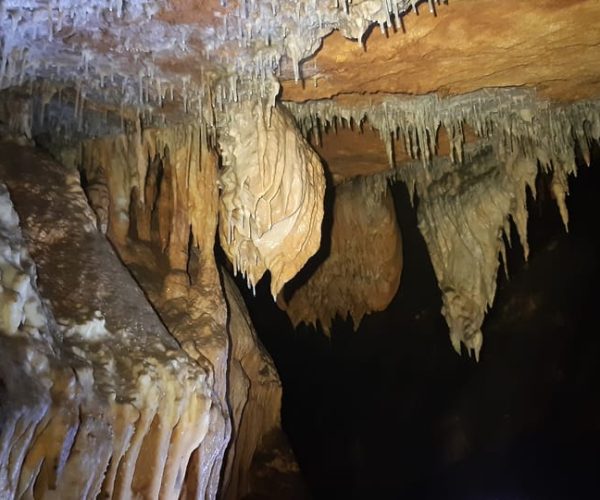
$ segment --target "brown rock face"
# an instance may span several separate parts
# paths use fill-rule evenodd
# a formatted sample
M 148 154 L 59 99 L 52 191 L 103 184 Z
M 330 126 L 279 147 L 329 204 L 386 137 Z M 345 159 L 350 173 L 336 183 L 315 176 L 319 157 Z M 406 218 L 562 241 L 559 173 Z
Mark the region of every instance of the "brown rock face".
M 104 185 L 109 199 L 118 196 L 126 201 L 121 211 L 125 214 L 123 239 L 116 239 L 109 233 L 121 256 L 136 277 L 172 335 L 176 338 L 188 355 L 201 365 L 208 365 L 213 371 L 213 389 L 224 413 L 211 412 L 207 438 L 194 456 L 191 468 L 205 482 L 185 493 L 190 497 L 199 497 L 206 489 L 209 496 L 215 496 L 219 487 L 223 498 L 240 498 L 256 491 L 255 474 L 278 475 L 283 483 L 301 484 L 296 463 L 283 436 L 280 425 L 281 385 L 272 361 L 257 340 L 242 300 L 228 276 L 223 276 L 224 288 L 215 263 L 213 250 L 216 234 L 219 205 L 217 158 L 206 142 L 198 126 L 181 126 L 166 129 L 148 129 L 144 132 L 85 142 L 82 150 L 97 150 L 97 155 L 82 155 L 80 162 L 93 193 L 97 192 L 96 184 Z M 267 465 L 256 463 L 258 455 L 275 453 L 281 458 L 281 470 L 271 471 Z M 108 210 L 110 222 L 118 214 Z M 139 186 L 143 186 L 144 198 L 139 197 Z M 132 143 L 131 149 L 117 146 Z M 277 444 L 272 441 L 273 435 L 279 437 Z
M 212 422 L 224 420 L 219 400 L 213 393 L 213 370 L 203 357 L 199 362 L 188 356 L 172 338 L 98 229 L 79 183 L 79 174 L 27 149 L 3 146 L 0 171 L 11 192 L 28 244 L 22 238 L 5 188 L 0 189 L 3 216 L 0 225 L 2 280 L 0 339 L 0 498 L 28 497 L 93 498 L 100 496 L 115 498 L 176 498 L 192 490 L 200 496 L 213 495 L 218 485 L 205 470 L 217 469 L 228 439 L 212 432 Z M 37 279 L 47 302 L 42 305 L 36 284 Z
M 302 322 L 315 326 L 319 324 L 326 333 L 330 332 L 332 322 L 336 315 L 345 318 L 349 315 L 357 329 L 365 314 L 385 309 L 396 294 L 399 285 L 402 268 L 402 244 L 400 231 L 397 224 L 394 203 L 387 186 L 379 194 L 369 189 L 369 183 L 359 178 L 336 186 L 329 254 L 324 261 L 301 287 L 295 291 L 288 303 L 281 294 L 277 303 L 287 312 L 295 326 Z
M 228 454 L 223 483 L 223 498 L 235 500 L 241 498 L 283 498 L 292 499 L 308 498 L 298 468 L 280 424 L 282 388 L 274 363 L 258 339 L 239 291 L 227 271 L 222 270 L 226 299 L 231 313 L 228 327 L 230 335 L 232 352 L 229 367 L 229 389 L 228 398 L 232 414 L 233 433 Z
M 306 83 L 303 87 L 291 81 L 283 82 L 283 99 L 294 101 L 328 98 L 352 93 L 352 99 L 360 100 L 362 94 L 389 93 L 425 94 L 431 92 L 446 94 L 460 94 L 487 87 L 526 86 L 536 87 L 544 96 L 563 101 L 573 101 L 600 95 L 600 60 L 597 56 L 600 45 L 600 6 L 599 2 L 576 0 L 544 0 L 533 2 L 484 0 L 480 1 L 454 0 L 448 5 L 438 6 L 436 18 L 423 5 L 419 17 L 411 12 L 402 18 L 405 31 L 388 29 L 386 37 L 376 26 L 365 41 L 365 49 L 336 32 L 325 39 L 322 47 L 314 58 L 304 63 Z

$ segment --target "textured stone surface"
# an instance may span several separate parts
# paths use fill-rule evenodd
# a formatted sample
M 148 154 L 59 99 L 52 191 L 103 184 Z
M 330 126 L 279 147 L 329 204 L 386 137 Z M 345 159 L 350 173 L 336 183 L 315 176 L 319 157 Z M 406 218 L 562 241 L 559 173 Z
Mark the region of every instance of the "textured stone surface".
M 271 108 L 262 104 L 246 103 L 230 108 L 229 123 L 220 141 L 225 167 L 220 177 L 222 192 L 220 200 L 220 243 L 234 266 L 234 273 L 240 272 L 246 277 L 249 286 L 254 286 L 268 269 L 271 274 L 271 292 L 274 297 L 318 249 L 320 244 L 325 181 L 320 160 L 299 132 L 287 110 L 278 106 Z
M 530 2 L 507 0 L 500 2 L 493 0 L 455 0 L 437 8 L 437 17 L 432 16 L 424 5 L 419 16 L 410 13 L 403 18 L 406 32 L 389 30 L 387 38 L 375 27 L 366 41 L 366 50 L 337 33 L 330 35 L 315 58 L 305 63 L 308 78 L 305 87 L 290 81 L 283 83 L 283 100 L 302 100 L 326 98 L 342 94 L 353 94 L 350 99 L 360 100 L 362 94 L 380 92 L 422 94 L 432 92 L 459 94 L 483 88 L 526 85 L 535 87 L 546 97 L 567 101 L 600 96 L 600 60 L 597 56 L 600 45 L 600 6 L 599 2 L 580 0 L 545 0 Z
M 232 499 L 245 498 L 280 498 L 293 499 L 308 498 L 299 470 L 286 438 L 281 429 L 281 410 L 282 388 L 274 363 L 256 335 L 243 300 L 232 278 L 223 269 L 222 273 L 226 299 L 230 312 L 228 327 L 232 348 L 229 366 L 229 389 L 228 398 L 232 414 L 233 433 L 224 474 L 224 498 Z
M 503 230 L 508 236 L 509 218 L 514 220 L 527 259 L 528 253 L 527 233 L 526 186 L 533 186 L 538 167 L 552 174 L 552 190 L 565 225 L 569 222 L 565 199 L 568 193 L 567 177 L 576 172 L 575 156 L 577 149 L 588 163 L 590 143 L 600 138 L 600 104 L 596 101 L 560 104 L 542 99 L 531 89 L 488 89 L 464 95 L 441 98 L 436 95 L 410 97 L 387 95 L 362 103 L 348 101 L 343 105 L 334 99 L 287 105 L 306 134 L 319 135 L 343 121 L 356 124 L 365 122 L 376 130 L 384 142 L 390 167 L 364 178 L 373 199 L 385 192 L 388 180 L 405 182 L 419 213 L 420 228 L 426 240 L 444 303 L 443 312 L 449 326 L 453 346 L 459 352 L 463 343 L 478 356 L 482 338 L 480 330 L 486 311 L 492 306 L 500 254 L 504 253 Z M 343 174 L 345 164 L 336 165 L 337 175 Z
M 14 252 L 9 267 L 2 265 L 2 289 L 26 300 L 20 319 L 0 329 L 1 354 L 0 375 L 2 379 L 0 403 L 0 497 L 61 498 L 129 497 L 176 498 L 183 491 L 197 491 L 200 496 L 213 495 L 207 473 L 193 475 L 194 465 L 200 447 L 209 471 L 218 460 L 218 450 L 227 444 L 213 440 L 210 431 L 211 414 L 219 411 L 219 400 L 213 396 L 213 372 L 208 363 L 196 363 L 179 348 L 100 232 L 87 203 L 76 171 L 63 168 L 46 157 L 12 146 L 2 146 L 1 176 L 8 185 L 22 223 L 27 248 L 20 242 L 14 224 L 3 227 L 0 232 Z M 36 267 L 39 288 L 46 304 L 36 306 Z M 2 299 L 3 310 L 18 311 L 18 304 Z M 9 279 L 15 273 L 23 279 L 11 285 Z M 4 223 L 7 215 L 5 202 L 2 210 Z M 24 283 L 33 294 L 24 295 Z M 29 252 L 37 265 L 29 260 Z
M 207 481 L 210 495 L 214 496 L 219 486 L 223 498 L 238 498 L 257 491 L 257 475 L 278 476 L 278 482 L 302 488 L 296 463 L 282 434 L 279 418 L 281 403 L 281 385 L 272 361 L 257 340 L 242 300 L 227 276 L 220 277 L 215 262 L 213 248 L 215 241 L 218 216 L 218 167 L 214 152 L 204 141 L 198 126 L 181 126 L 164 129 L 148 129 L 130 134 L 85 141 L 81 146 L 81 156 L 77 159 L 86 175 L 88 196 L 103 191 L 107 200 L 119 198 L 125 201 L 120 214 L 107 208 L 109 229 L 114 217 L 120 217 L 123 225 L 121 236 L 108 233 L 122 258 L 133 273 L 170 332 L 193 359 L 200 363 L 207 360 L 214 374 L 213 388 L 223 413 L 212 412 L 207 440 L 214 445 L 212 450 L 201 448 L 194 458 L 197 462 L 194 470 Z M 274 466 L 258 461 L 256 456 L 275 453 L 283 460 Z M 200 494 L 203 489 L 187 490 L 190 497 Z M 280 436 L 277 443 L 272 442 L 272 436 Z
M 331 239 L 328 243 L 329 252 L 325 259 L 305 283 L 295 290 L 288 302 L 281 294 L 277 302 L 287 313 L 295 326 L 303 322 L 315 327 L 319 326 L 329 335 L 333 320 L 338 314 L 342 319 L 350 316 L 356 329 L 366 314 L 383 310 L 388 306 L 398 290 L 403 263 L 401 233 L 397 224 L 394 203 L 389 189 L 377 194 L 369 191 L 369 184 L 358 178 L 336 186 L 331 233 L 323 236 Z
M 220 210 L 220 240 L 236 271 L 244 272 L 252 286 L 269 270 L 274 297 L 320 247 L 325 183 L 320 161 L 302 132 L 325 160 L 340 195 L 334 217 L 348 226 L 333 235 L 330 258 L 293 297 L 288 310 L 295 322 L 320 320 L 327 327 L 334 314 L 350 312 L 357 322 L 367 312 L 385 307 L 396 289 L 401 267 L 400 237 L 393 218 L 387 183 L 402 181 L 419 197 L 418 218 L 438 280 L 454 349 L 480 353 L 484 314 L 493 303 L 499 260 L 511 216 L 527 255 L 526 187 L 532 186 L 539 167 L 551 175 L 551 189 L 567 227 L 568 175 L 575 173 L 575 149 L 587 161 L 591 141 L 600 139 L 600 30 L 600 3 L 593 1 L 454 0 L 450 2 L 367 0 L 340 1 L 290 0 L 232 2 L 189 0 L 0 1 L 0 91 L 0 135 L 26 143 L 34 139 L 46 143 L 66 167 L 53 169 L 32 157 L 26 169 L 10 172 L 9 187 L 35 211 L 22 219 L 39 271 L 42 296 L 51 300 L 46 312 L 34 286 L 35 269 L 7 230 L 0 296 L 1 315 L 2 427 L 0 494 L 37 497 L 52 489 L 62 498 L 76 491 L 80 496 L 215 497 L 221 484 L 223 497 L 235 498 L 248 492 L 274 494 L 270 479 L 294 476 L 297 471 L 279 430 L 280 387 L 270 359 L 260 350 L 240 299 L 230 287 L 226 295 L 212 254 Z M 106 233 L 160 315 L 161 322 L 100 234 Z M 85 204 L 74 165 L 78 166 L 93 214 Z M 10 210 L 0 214 L 11 231 L 16 227 Z M 340 126 L 342 121 L 366 132 L 362 137 Z M 64 213 L 53 208 L 64 200 L 73 202 Z M 291 498 L 291 491 L 277 492 L 278 498 Z

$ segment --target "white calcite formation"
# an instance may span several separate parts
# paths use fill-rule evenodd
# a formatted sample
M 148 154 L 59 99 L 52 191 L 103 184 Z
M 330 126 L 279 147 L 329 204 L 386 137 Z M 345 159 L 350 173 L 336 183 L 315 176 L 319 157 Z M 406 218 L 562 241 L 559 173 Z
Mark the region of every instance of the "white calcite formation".
M 35 285 L 35 268 L 24 245 L 19 225 L 18 217 L 14 211 L 6 185 L 0 185 L 0 229 L 2 237 L 0 251 L 1 288 L 0 297 L 1 310 L 0 315 L 0 330 L 3 335 L 14 336 L 29 335 L 39 340 L 48 336 L 46 314 Z
M 350 316 L 354 323 L 354 327 L 358 328 L 365 314 L 384 310 L 395 296 L 399 286 L 402 269 L 402 241 L 392 197 L 388 189 L 380 198 L 375 198 L 364 186 L 364 179 L 358 178 L 335 187 L 335 197 L 328 255 L 306 282 L 286 301 L 282 292 L 278 298 L 278 303 L 287 313 L 295 327 L 302 322 L 315 326 L 319 325 L 325 333 L 329 334 L 333 320 L 338 315 L 343 318 Z
M 218 457 L 213 448 L 225 448 L 226 442 L 205 445 L 213 412 L 222 412 L 212 392 L 212 373 L 187 357 L 171 337 L 99 231 L 79 183 L 79 175 L 29 151 L 3 145 L 0 171 L 18 204 L 27 246 L 5 188 L 0 193 L 2 320 L 0 332 L 0 376 L 2 380 L 0 404 L 0 497 L 5 498 L 39 497 L 70 498 L 120 497 L 174 498 L 191 491 L 210 496 L 217 485 L 211 485 L 204 470 L 199 469 L 200 449 L 209 457 Z M 40 298 L 36 275 L 45 300 Z
M 274 298 L 286 282 L 293 278 L 306 262 L 318 249 L 320 244 L 325 182 L 320 159 L 299 132 L 288 112 L 279 106 L 272 107 L 258 103 L 243 103 L 229 108 L 227 125 L 223 127 L 220 139 L 224 169 L 220 177 L 221 192 L 220 203 L 220 242 L 233 264 L 235 273 L 240 272 L 245 275 L 249 286 L 254 286 L 268 270 L 271 276 L 271 292 Z
M 304 133 L 317 135 L 340 121 L 358 124 L 365 122 L 380 133 L 388 152 L 391 170 L 372 176 L 364 186 L 375 199 L 387 190 L 387 182 L 406 182 L 412 197 L 416 193 L 418 197 L 417 210 L 420 229 L 425 238 L 443 298 L 443 313 L 449 326 L 452 344 L 458 353 L 462 344 L 478 358 L 482 342 L 481 326 L 486 312 L 493 303 L 500 256 L 505 253 L 504 233 L 509 237 L 510 219 L 514 220 L 526 259 L 528 255 L 526 193 L 527 186 L 533 191 L 538 168 L 553 173 L 552 190 L 565 225 L 569 223 L 565 200 L 568 191 L 568 176 L 576 173 L 575 150 L 579 148 L 585 161 L 589 163 L 589 144 L 600 137 L 600 103 L 590 100 L 562 106 L 538 99 L 533 91 L 521 89 L 489 89 L 466 95 L 443 99 L 435 95 L 417 97 L 403 96 L 378 96 L 377 101 L 359 106 L 344 106 L 332 100 L 286 105 L 297 119 Z M 450 158 L 436 157 L 439 129 L 444 129 L 450 141 Z M 395 165 L 394 156 L 395 141 L 402 141 L 411 161 Z M 465 143 L 464 127 L 473 129 L 478 140 L 473 144 Z
M 99 101 L 121 103 L 160 112 L 165 102 L 177 102 L 182 112 L 204 120 L 212 107 L 221 109 L 223 104 L 269 96 L 272 91 L 271 79 L 291 63 L 297 80 L 301 77 L 299 64 L 318 50 L 323 38 L 338 29 L 347 37 L 361 42 L 372 23 L 378 23 L 382 30 L 401 28 L 404 13 L 426 2 L 433 13 L 440 0 L 333 0 L 321 2 L 314 0 L 281 0 L 232 2 L 222 1 L 208 7 L 201 2 L 181 2 L 174 0 L 4 0 L 0 5 L 0 90 L 32 83 L 41 77 L 58 88 L 67 87 L 74 90 L 76 107 L 72 119 L 77 123 L 85 111 Z M 183 16 L 194 14 L 196 9 L 206 13 L 197 25 L 182 16 L 182 9 L 188 9 Z M 172 71 L 173 61 L 179 61 L 183 70 Z

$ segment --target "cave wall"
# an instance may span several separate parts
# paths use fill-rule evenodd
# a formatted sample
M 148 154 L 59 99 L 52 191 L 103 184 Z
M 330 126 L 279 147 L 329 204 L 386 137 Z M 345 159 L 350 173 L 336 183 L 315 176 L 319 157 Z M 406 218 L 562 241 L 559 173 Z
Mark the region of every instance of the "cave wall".
M 3 188 L 3 252 L 2 293 L 13 300 L 3 300 L 3 318 L 10 320 L 2 332 L 2 421 L 1 490 L 4 497 L 71 497 L 90 498 L 102 494 L 114 497 L 177 497 L 185 491 L 198 491 L 207 496 L 218 486 L 192 465 L 205 457 L 206 467 L 213 467 L 224 443 L 209 439 L 209 427 L 214 416 L 223 419 L 226 410 L 212 391 L 213 370 L 195 362 L 179 348 L 97 227 L 95 217 L 79 184 L 78 174 L 29 149 L 2 145 L 1 172 L 19 216 L 12 208 L 7 189 Z
M 121 136 L 82 143 L 77 161 L 81 170 L 60 165 L 29 148 L 3 145 L 2 174 L 24 223 L 26 242 L 20 238 L 17 220 L 6 191 L 7 222 L 6 237 L 12 255 L 3 271 L 3 351 L 7 356 L 2 370 L 3 490 L 7 496 L 35 490 L 35 495 L 64 494 L 86 497 L 101 494 L 123 498 L 137 493 L 148 497 L 215 497 L 220 490 L 227 498 L 239 498 L 251 492 L 251 474 L 268 477 L 277 475 L 283 483 L 299 484 L 299 473 L 279 426 L 281 387 L 276 371 L 245 318 L 245 306 L 233 296 L 233 309 L 227 305 L 213 252 L 218 206 L 215 157 L 197 141 L 197 154 L 189 156 L 194 129 L 146 133 L 144 156 L 148 169 L 145 204 L 130 195 L 138 192 L 137 182 L 139 145 L 128 148 L 135 140 Z M 167 175 L 156 176 L 157 153 L 149 144 L 167 155 L 161 161 L 174 171 L 185 170 L 175 188 Z M 276 452 L 279 459 L 276 466 L 254 461 L 257 454 Z M 132 280 L 103 235 L 104 230 L 143 290 Z M 165 236 L 142 229 L 154 219 L 154 226 L 169 228 Z M 46 310 L 36 293 L 36 270 L 48 305 Z M 27 398 L 18 394 L 24 379 L 33 389 Z M 37 265 L 18 257 L 28 246 Z M 84 177 L 88 200 L 79 183 Z M 150 242 L 139 236 L 151 234 Z M 94 474 L 82 474 L 88 467 Z

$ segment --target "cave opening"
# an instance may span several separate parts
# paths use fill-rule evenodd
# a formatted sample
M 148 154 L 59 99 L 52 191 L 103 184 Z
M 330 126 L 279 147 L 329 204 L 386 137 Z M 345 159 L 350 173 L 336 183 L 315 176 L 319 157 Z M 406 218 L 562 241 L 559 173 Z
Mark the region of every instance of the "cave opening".
M 448 339 L 448 328 L 440 312 L 441 298 L 427 249 L 405 186 L 399 182 L 391 187 L 397 218 L 403 237 L 404 266 L 399 290 L 387 309 L 365 316 L 356 332 L 350 319 L 335 318 L 329 338 L 318 329 L 301 324 L 294 329 L 286 313 L 273 302 L 267 278 L 259 283 L 254 294 L 239 276 L 237 280 L 258 335 L 274 359 L 283 384 L 282 423 L 314 498 L 514 498 L 553 498 L 584 497 L 598 487 L 600 431 L 595 417 L 600 410 L 600 370 L 596 361 L 600 355 L 600 340 L 596 334 L 595 289 L 600 273 L 597 259 L 600 247 L 595 227 L 596 194 L 600 186 L 600 149 L 594 145 L 589 169 L 578 154 L 578 178 L 570 178 L 568 205 L 570 215 L 569 234 L 565 230 L 545 173 L 538 174 L 536 199 L 528 192 L 530 258 L 525 263 L 523 249 L 515 236 L 507 252 L 508 279 L 502 263 L 498 272 L 496 300 L 484 323 L 485 341 L 479 364 L 464 354 L 457 356 Z

